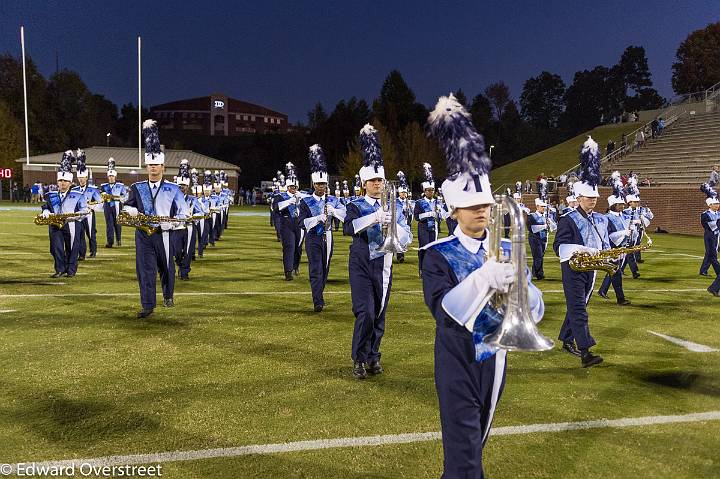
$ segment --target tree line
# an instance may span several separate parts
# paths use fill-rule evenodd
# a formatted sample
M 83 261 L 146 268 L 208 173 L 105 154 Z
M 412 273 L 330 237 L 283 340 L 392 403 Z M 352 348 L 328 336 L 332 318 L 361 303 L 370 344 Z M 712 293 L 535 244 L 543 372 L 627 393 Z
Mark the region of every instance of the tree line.
M 358 131 L 369 121 L 379 130 L 385 159 L 389 171 L 403 170 L 414 185 L 422 181 L 422 162 L 432 163 L 437 178 L 444 177 L 444 164 L 436 144 L 426 136 L 425 125 L 430 106 L 419 102 L 399 71 L 393 70 L 388 74 L 377 97 L 371 103 L 355 97 L 339 101 L 330 112 L 319 102 L 308 112 L 307 124 L 291 133 L 221 138 L 185 132 L 163 132 L 163 141 L 170 148 L 186 148 L 236 164 L 243 170 L 241 182 L 247 186 L 257 185 L 260 180 L 269 178 L 288 161 L 298 164 L 301 172 L 307 171 L 307 147 L 314 143 L 322 144 L 329 159 L 331 172 L 351 180 L 360 165 L 361 157 L 357 143 Z M 618 121 L 623 113 L 662 107 L 666 101 L 654 90 L 644 47 L 628 45 L 616 64 L 576 72 L 568 86 L 559 75 L 545 71 L 525 81 L 517 102 L 506 83 L 498 81 L 469 97 L 459 84 L 453 93 L 467 108 L 477 129 L 484 135 L 487 147 L 493 144 L 492 159 L 496 167 L 536 152 L 603 123 Z M 110 133 L 112 146 L 137 146 L 137 107 L 130 103 L 118 107 L 101 94 L 91 92 L 78 73 L 65 69 L 44 78 L 31 58 L 27 58 L 29 141 L 32 155 L 105 144 Z M 719 22 L 691 33 L 678 47 L 672 78 L 673 90 L 679 94 L 701 91 L 720 81 L 720 26 Z M 24 155 L 22 60 L 7 53 L 0 56 L 0 167 L 15 167 L 14 160 Z

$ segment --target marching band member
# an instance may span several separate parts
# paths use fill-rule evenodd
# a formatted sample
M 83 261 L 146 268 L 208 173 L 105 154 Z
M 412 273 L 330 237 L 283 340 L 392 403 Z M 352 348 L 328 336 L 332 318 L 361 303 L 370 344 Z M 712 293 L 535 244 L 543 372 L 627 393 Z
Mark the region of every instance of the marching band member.
M 418 235 L 419 249 L 430 243 L 437 240 L 438 236 L 438 211 L 435 197 L 434 199 L 435 186 L 432 174 L 432 166 L 428 163 L 424 163 L 423 166 L 425 177 L 425 181 L 421 184 L 424 196 L 417 200 L 414 207 L 414 218 L 418 223 Z M 422 275 L 422 265 L 419 259 L 419 274 Z
M 325 305 L 323 293 L 327 281 L 333 250 L 332 218 L 345 219 L 345 208 L 336 196 L 332 196 L 327 194 L 328 182 L 327 166 L 324 153 L 320 145 L 316 144 L 310 147 L 309 156 L 309 161 L 311 169 L 311 178 L 314 188 L 314 193 L 303 198 L 299 205 L 299 223 L 305 231 L 305 244 L 308 262 L 309 278 L 315 312 L 321 312 Z
M 298 181 L 295 172 L 295 167 L 293 163 L 289 162 L 286 166 L 287 175 L 285 179 L 285 186 L 287 190 L 280 193 L 276 199 L 275 204 L 275 210 L 278 214 L 280 235 L 282 243 L 283 257 L 283 264 L 286 282 L 293 280 L 293 276 L 299 275 L 299 267 L 301 256 L 301 245 L 302 241 L 298 219 L 298 206 L 301 196 L 297 190 L 298 186 Z
M 576 182 L 573 187 L 579 206 L 560 218 L 553 248 L 556 254 L 560 257 L 563 287 L 566 301 L 566 314 L 559 336 L 565 350 L 574 355 L 580 357 L 582 367 L 589 367 L 599 364 L 604 360 L 601 356 L 593 354 L 589 349 L 596 344 L 590 333 L 587 306 L 593 290 L 597 271 L 578 272 L 570 268 L 568 261 L 575 251 L 594 253 L 609 248 L 609 240 L 607 230 L 607 220 L 604 215 L 593 211 L 599 196 L 597 186 L 600 182 L 599 149 L 597 144 L 589 135 L 580 152 L 581 170 L 580 181 Z
M 156 121 L 150 119 L 143 122 L 143 134 L 146 148 L 145 163 L 149 180 L 134 183 L 130 188 L 129 197 L 122 210 L 133 217 L 139 214 L 168 217 L 184 221 L 187 217 L 187 205 L 178 185 L 163 179 L 165 155 L 161 150 Z M 165 307 L 174 307 L 173 301 L 175 274 L 173 245 L 170 238 L 170 232 L 178 223 L 174 221 L 164 221 L 151 226 L 158 226 L 158 230 L 150 235 L 137 228 L 135 232 L 136 258 L 136 273 L 138 278 L 142 308 L 136 317 L 144 318 L 152 314 L 156 304 L 156 277 L 159 270 Z
M 209 207 L 209 201 L 205 201 L 203 190 L 203 186 L 199 182 L 199 175 L 197 169 L 192 168 L 191 173 L 191 192 L 195 197 L 203 216 L 207 216 L 210 212 Z M 207 241 L 208 219 L 204 217 L 199 219 L 195 223 L 195 231 L 198 256 L 203 258 L 203 251 L 206 244 L 202 243 Z M 192 260 L 195 260 L 194 249 L 193 251 Z
M 116 238 L 117 246 L 121 246 L 121 238 L 122 226 L 116 221 L 121 208 L 121 203 L 127 199 L 127 189 L 124 184 L 120 182 L 116 182 L 117 173 L 115 169 L 115 161 L 112 157 L 107 160 L 107 173 L 108 183 L 102 183 L 100 188 L 102 193 L 105 193 L 114 197 L 120 197 L 121 201 L 112 200 L 104 202 L 104 214 L 106 225 L 106 231 L 107 241 L 105 247 L 112 248 Z
M 334 194 L 340 204 L 344 207 L 346 205 L 343 201 L 341 192 L 340 187 L 340 182 L 336 180 L 335 185 L 335 189 Z M 334 216 L 333 215 L 332 220 L 333 227 L 335 231 L 338 231 L 341 223 L 340 219 Z
M 191 269 L 191 262 L 194 257 L 196 238 L 195 225 L 204 219 L 200 219 L 192 222 L 188 222 L 181 227 L 172 231 L 171 235 L 175 240 L 174 251 L 175 249 L 175 260 L 177 264 L 179 272 L 179 276 L 181 280 L 189 280 L 189 273 Z M 191 177 L 189 161 L 186 159 L 182 159 L 180 164 L 177 183 L 183 195 L 187 210 L 187 214 L 191 218 L 204 215 L 206 211 L 201 203 L 191 191 Z M 196 170 L 193 170 L 196 177 L 197 175 Z M 193 180 L 197 183 L 197 177 Z
M 223 208 L 224 220 L 222 226 L 223 231 L 228 228 L 229 214 L 229 209 L 231 205 L 234 201 L 234 196 L 233 192 L 229 188 L 228 176 L 224 170 L 220 170 L 221 190 L 221 194 L 223 198 Z
M 562 210 L 561 215 L 567 214 L 568 213 L 572 210 L 576 208 L 577 208 L 578 204 L 577 200 L 575 196 L 571 194 L 572 195 L 568 195 L 565 199 L 567 206 Z
M 644 231 L 649 225 L 654 216 L 649 207 L 640 206 L 640 192 L 637 183 L 637 178 L 633 175 L 628 179 L 627 194 L 625 199 L 629 207 L 624 210 L 623 214 L 631 220 L 631 222 L 635 227 L 632 232 L 631 242 L 629 246 L 636 246 L 641 244 Z M 623 268 L 629 264 L 634 279 L 640 276 L 639 269 L 636 263 L 643 263 L 640 250 L 638 252 L 627 255 Z
M 631 219 L 623 214 L 625 202 L 622 196 L 622 181 L 618 171 L 616 177 L 613 173 L 614 185 L 614 194 L 607 198 L 609 210 L 606 216 L 608 223 L 608 238 L 612 246 L 617 247 L 624 247 L 630 245 L 632 231 L 635 229 L 635 225 L 631 223 Z M 623 269 L 630 255 L 625 255 L 625 258 L 618 259 L 618 269 L 613 275 L 607 274 L 597 294 L 605 299 L 609 299 L 607 294 L 611 283 L 615 292 L 616 298 L 618 305 L 624 306 L 632 304 L 625 297 L 622 283 Z
M 541 197 L 535 199 L 535 203 L 536 211 L 527 216 L 528 239 L 533 259 L 532 270 L 532 274 L 535 279 L 540 280 L 544 280 L 544 271 L 543 267 L 544 255 L 548 244 L 549 232 L 554 232 L 557 228 L 557 224 L 546 214 L 547 203 L 541 192 Z
M 226 215 L 225 210 L 226 196 L 222 190 L 222 182 L 220 173 L 217 169 L 213 175 L 213 194 L 216 198 L 215 206 L 217 210 L 217 213 L 213 225 L 213 229 L 212 233 L 214 238 L 214 242 L 220 240 L 223 232 L 223 227 Z
M 79 260 L 84 260 L 87 252 L 87 246 L 85 236 L 87 235 L 89 244 L 90 258 L 95 258 L 97 250 L 95 212 L 104 210 L 102 199 L 98 188 L 88 184 L 88 177 L 89 171 L 86 166 L 86 157 L 83 150 L 78 149 L 76 160 L 76 174 L 79 185 L 72 190 L 79 192 L 85 196 L 86 203 L 90 211 L 87 217 L 77 222 L 82 228 L 83 233 L 80 236 L 80 241 Z M 89 203 L 93 203 L 92 207 Z
M 409 197 L 409 186 L 404 172 L 398 170 L 397 174 L 398 182 L 398 203 L 407 222 L 408 226 L 412 232 L 412 217 L 414 206 L 414 202 Z M 397 253 L 396 255 L 399 263 L 403 263 L 405 259 L 405 253 Z
M 441 194 L 441 189 L 438 189 L 438 201 L 440 205 L 439 211 L 441 219 L 445 220 L 448 230 L 448 236 L 452 235 L 456 228 L 458 223 L 453 217 L 446 201 L 444 201 L 444 198 Z
M 280 233 L 280 229 L 279 214 L 274 207 L 274 203 L 278 198 L 280 194 L 281 190 L 281 185 L 283 182 L 281 179 L 283 176 L 281 171 L 277 171 L 277 176 L 273 178 L 273 190 L 272 194 L 268 197 L 268 204 L 270 208 L 270 220 L 271 224 L 274 228 L 276 233 L 277 241 L 280 242 L 281 240 Z
M 355 175 L 355 180 L 354 189 L 353 187 L 354 194 L 351 198 L 351 200 L 356 200 L 354 199 L 362 198 L 362 184 L 361 180 L 360 175 Z
M 428 122 L 432 134 L 439 139 L 448 163 L 448 178 L 442 185 L 445 200 L 459 224 L 452 235 L 427 245 L 423 250 L 423 286 L 425 302 L 436 321 L 434 354 L 435 382 L 439 403 L 444 459 L 443 478 L 483 478 L 483 448 L 488 438 L 496 407 L 504 388 L 506 368 L 506 350 L 492 347 L 483 342 L 483 336 L 494 333 L 503 318 L 489 301 L 496 292 L 505 293 L 515 278 L 515 265 L 485 259 L 489 246 L 488 225 L 492 206 L 495 202 L 489 180 L 490 161 L 485 152 L 483 139 L 470 122 L 470 116 L 452 95 L 440 99 Z M 541 292 L 528 280 L 528 296 L 533 319 L 537 322 L 542 318 L 544 307 Z M 502 239 L 503 251 L 509 251 L 510 242 Z
M 342 193 L 343 199 L 342 197 L 343 205 L 346 207 L 350 200 L 350 193 L 347 180 L 343 180 L 343 186 Z
M 204 170 L 203 175 L 202 196 L 200 200 L 204 210 L 210 213 L 210 217 L 203 220 L 203 224 L 201 228 L 202 235 L 199 241 L 198 253 L 199 257 L 203 257 L 204 251 L 209 244 L 214 245 L 214 225 L 217 218 L 217 196 L 213 193 L 212 180 L 212 174 L 210 170 Z
M 392 282 L 392 254 L 378 251 L 383 241 L 382 226 L 390 224 L 392 213 L 382 210 L 380 198 L 383 193 L 385 178 L 382 156 L 376 129 L 367 123 L 360 132 L 360 140 L 364 163 L 359 174 L 367 195 L 353 199 L 348 206 L 343 228 L 344 234 L 353 237 L 349 255 L 349 277 L 351 290 L 352 308 L 355 318 L 352 346 L 353 374 L 356 379 L 365 379 L 368 373 L 380 375 L 383 371 L 380 361 L 380 345 L 384 332 L 385 318 Z M 397 209 L 397 218 L 399 241 L 404 247 L 411 242 L 412 236 L 401 210 Z
M 83 234 L 82 225 L 71 218 L 61 227 L 49 224 L 50 252 L 54 259 L 55 272 L 51 277 L 56 278 L 61 276 L 74 277 L 77 271 L 80 248 L 80 239 Z M 82 192 L 70 190 L 73 177 L 72 170 L 73 152 L 69 150 L 63 153 L 57 174 L 57 191 L 50 191 L 46 197 L 46 201 L 42 206 L 42 217 L 47 218 L 54 214 L 80 213 L 89 214 L 85 197 Z M 80 220 L 85 216 L 79 215 L 76 219 Z
M 705 183 L 701 185 L 701 189 L 707 196 L 706 200 L 707 210 L 701 214 L 701 221 L 704 231 L 704 240 L 705 252 L 702 264 L 700 268 L 700 275 L 704 276 L 708 276 L 708 270 L 711 265 L 716 275 L 720 275 L 720 262 L 718 262 L 718 250 L 720 243 L 720 230 L 719 226 L 720 214 L 718 211 L 720 208 L 720 204 L 717 193 L 709 183 Z

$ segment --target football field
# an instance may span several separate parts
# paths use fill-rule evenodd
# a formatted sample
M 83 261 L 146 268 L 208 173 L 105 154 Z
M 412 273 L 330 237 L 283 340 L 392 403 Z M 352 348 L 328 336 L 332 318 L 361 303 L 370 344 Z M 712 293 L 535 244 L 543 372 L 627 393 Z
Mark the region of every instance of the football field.
M 158 307 L 147 320 L 135 319 L 140 306 L 135 270 L 134 230 L 124 227 L 122 248 L 105 249 L 105 221 L 98 215 L 98 257 L 81 262 L 76 277 L 53 279 L 47 228 L 33 225 L 32 218 L 40 209 L 16 208 L 4 201 L 0 206 L 0 464 L 96 459 L 96 463 L 161 465 L 164 478 L 437 478 L 442 471 L 442 448 L 433 374 L 434 321 L 424 304 L 414 248 L 404 264 L 395 264 L 382 353 L 384 374 L 361 381 L 352 379 L 350 352 L 353 324 L 347 268 L 349 238 L 337 233 L 324 312 L 313 313 L 304 254 L 298 279 L 284 282 L 280 248 L 264 208 L 233 208 L 223 239 L 192 264 L 191 281 L 176 281 L 174 308 Z M 495 414 L 494 429 L 484 453 L 485 471 L 490 478 L 720 477 L 720 302 L 706 291 L 712 279 L 697 275 L 704 251 L 702 237 L 651 234 L 655 246 L 645 253 L 639 280 L 625 275 L 625 292 L 632 305 L 623 307 L 594 295 L 589 305 L 590 325 L 604 364 L 582 370 L 579 359 L 557 349 L 542 353 L 509 353 L 506 387 Z M 540 330 L 555 340 L 565 313 L 558 260 L 550 248 L 545 257 L 546 280 L 539 282 L 547 306 Z

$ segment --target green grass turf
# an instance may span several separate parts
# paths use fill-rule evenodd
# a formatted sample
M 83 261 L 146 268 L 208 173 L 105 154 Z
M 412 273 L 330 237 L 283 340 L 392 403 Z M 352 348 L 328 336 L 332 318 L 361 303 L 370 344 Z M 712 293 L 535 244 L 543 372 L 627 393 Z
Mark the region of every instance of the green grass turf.
M 535 179 L 541 173 L 557 177 L 565 171 L 579 163 L 579 152 L 581 146 L 587 138 L 588 133 L 599 144 L 603 152 L 610 138 L 614 139 L 616 146 L 620 147 L 620 138 L 623 133 L 628 133 L 638 128 L 639 123 L 622 123 L 624 124 L 602 126 L 581 134 L 564 142 L 529 156 L 492 170 L 491 177 L 493 188 L 500 188 L 503 184 L 512 185 L 518 180 L 523 181 L 530 179 L 534 186 Z
M 82 262 L 76 278 L 53 279 L 46 228 L 31 224 L 34 211 L 0 211 L 0 310 L 17 310 L 0 316 L 0 462 L 80 458 L 440 430 L 433 380 L 433 322 L 423 302 L 415 252 L 408 253 L 406 264 L 394 264 L 394 281 L 382 351 L 386 373 L 361 383 L 350 378 L 350 348 L 353 323 L 346 266 L 349 239 L 338 235 L 323 314 L 313 314 L 304 258 L 297 281 L 283 282 L 280 248 L 265 216 L 233 216 L 222 240 L 192 267 L 191 282 L 176 282 L 175 309 L 158 308 L 148 321 L 133 319 L 139 307 L 132 230 L 124 228 L 122 248 L 104 249 L 104 222 L 98 221 L 98 258 Z M 703 249 L 701 237 L 654 235 L 655 247 L 645 255 L 641 279 L 625 278 L 626 294 L 634 306 L 623 308 L 594 296 L 590 305 L 591 328 L 606 363 L 590 370 L 579 369 L 579 360 L 558 350 L 542 353 L 509 353 L 507 386 L 495 416 L 495 426 L 676 414 L 720 410 L 720 353 L 693 353 L 647 333 L 651 330 L 720 348 L 718 301 L 704 291 L 710 281 L 697 275 Z M 493 437 L 486 448 L 486 472 L 492 477 L 720 477 L 718 421 L 699 423 Z M 166 463 L 164 477 L 190 478 L 289 477 L 439 477 L 442 465 L 442 444 L 435 442 Z M 556 337 L 565 312 L 558 263 L 551 251 L 546 255 L 545 318 L 539 327 L 547 336 Z M 231 292 L 235 295 L 191 295 L 191 293 Z M 659 292 L 655 289 L 694 289 L 701 291 Z M 120 293 L 114 296 L 78 295 L 90 293 Z M 261 207 L 232 210 L 266 212 Z

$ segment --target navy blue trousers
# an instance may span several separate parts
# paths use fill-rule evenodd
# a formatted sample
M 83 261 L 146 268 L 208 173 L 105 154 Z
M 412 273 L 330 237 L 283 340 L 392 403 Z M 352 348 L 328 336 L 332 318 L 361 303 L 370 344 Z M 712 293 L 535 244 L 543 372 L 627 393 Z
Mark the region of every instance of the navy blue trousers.
M 314 306 L 321 305 L 325 305 L 323 293 L 327 280 L 329 272 L 329 262 L 332 256 L 332 238 L 329 245 L 326 239 L 326 234 L 318 235 L 314 233 L 306 234 L 305 241 L 305 247 L 307 255 L 309 277 L 313 302 Z
M 292 271 L 299 268 L 302 250 L 299 244 L 300 238 L 300 229 L 297 223 L 296 218 L 288 216 L 280 216 L 275 220 L 279 225 L 280 238 L 282 243 L 283 259 L 284 272 Z
M 77 271 L 80 248 L 80 238 L 83 233 L 82 223 L 77 222 L 68 222 L 61 228 L 51 225 L 49 227 L 50 252 L 54 260 L 54 268 L 56 273 L 65 273 L 74 275 Z
M 140 230 L 136 230 L 135 234 L 136 254 L 136 272 L 139 284 L 142 309 L 153 309 L 156 305 L 156 279 L 159 271 L 164 299 L 173 299 L 175 273 L 173 243 L 170 237 L 170 232 L 157 232 L 149 236 Z
M 719 293 L 720 291 L 720 274 L 718 274 L 716 278 L 712 284 L 710 285 L 709 290 L 714 293 Z
M 564 342 L 570 342 L 574 340 L 579 349 L 588 349 L 596 344 L 589 330 L 589 319 L 586 307 L 593 290 L 596 275 L 595 271 L 585 272 L 577 272 L 571 269 L 568 260 L 561 263 L 562 280 L 566 303 L 566 314 L 558 339 Z
M 119 244 L 121 241 L 122 226 L 117 223 L 117 213 L 116 206 L 117 202 L 109 202 L 104 205 L 104 215 L 106 223 L 106 228 L 107 244 L 112 245 L 114 244 L 114 238 Z
M 545 242 L 536 236 L 531 234 L 529 237 L 529 243 L 533 259 L 532 268 L 532 273 L 533 277 L 540 279 L 544 278 L 543 262 L 546 246 Z
M 208 244 L 209 240 L 209 236 L 211 224 L 211 219 L 203 219 L 198 222 L 195 228 L 197 231 L 197 236 L 198 254 L 202 257 L 204 250 Z
M 352 343 L 352 360 L 362 362 L 369 362 L 380 359 L 380 345 L 385 329 L 385 315 L 390 295 L 392 279 L 392 255 L 387 255 L 369 261 L 355 256 L 351 251 L 349 262 L 349 275 L 351 291 L 352 308 L 355 319 Z
M 484 477 L 482 461 L 483 448 L 487 440 L 495 409 L 504 388 L 506 367 L 506 352 L 502 350 L 486 360 L 479 363 L 474 361 L 475 351 L 471 333 L 458 329 L 438 326 L 436 330 L 434 354 L 435 360 L 435 382 L 439 403 L 444 459 L 443 479 L 479 479 Z
M 436 241 L 436 229 L 437 225 L 432 228 L 433 229 L 428 228 L 426 221 L 418 221 L 418 233 L 419 249 L 430 243 Z M 419 260 L 418 263 L 419 270 L 422 271 L 422 267 L 420 259 L 420 254 L 418 253 Z
M 622 281 L 623 271 L 626 265 L 629 261 L 628 257 L 632 255 L 627 255 L 623 260 L 621 268 L 620 266 L 614 275 L 606 274 L 599 290 L 600 294 L 607 295 L 610 285 L 612 284 L 616 297 L 617 302 L 619 303 L 625 300 L 625 298 Z
M 716 275 L 720 274 L 720 262 L 718 262 L 717 253 L 717 248 L 718 236 L 705 234 L 704 239 L 705 253 L 703 262 L 700 268 L 700 273 L 705 275 L 708 271 L 710 266 L 712 266 Z
M 178 230 L 173 230 L 171 233 L 171 238 L 174 244 L 173 245 L 175 261 L 178 267 L 179 276 L 183 278 L 187 278 L 191 269 L 191 263 L 194 253 L 196 237 L 193 225 L 189 225 L 186 229 Z
M 91 254 L 96 254 L 97 250 L 96 231 L 96 225 L 95 212 L 93 211 L 88 218 L 82 221 L 83 234 L 80 235 L 80 247 L 79 256 L 83 258 L 86 256 L 87 248 L 87 244 L 89 241 L 89 249 Z M 87 243 L 85 236 L 87 236 L 88 240 Z
M 222 227 L 224 219 L 222 213 L 215 213 L 213 220 L 213 229 L 212 233 L 213 237 L 213 241 L 210 242 L 213 243 L 221 238 L 223 228 Z
M 226 229 L 227 229 L 229 216 L 229 207 L 225 212 L 224 210 L 224 215 L 223 230 Z

